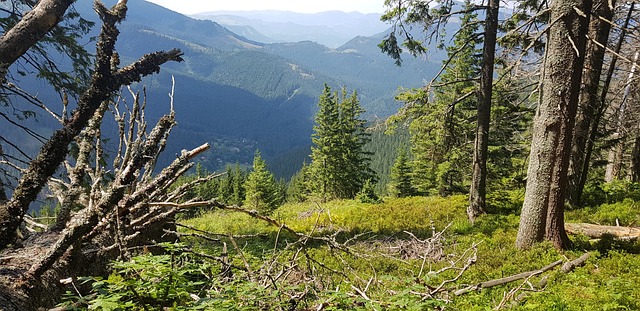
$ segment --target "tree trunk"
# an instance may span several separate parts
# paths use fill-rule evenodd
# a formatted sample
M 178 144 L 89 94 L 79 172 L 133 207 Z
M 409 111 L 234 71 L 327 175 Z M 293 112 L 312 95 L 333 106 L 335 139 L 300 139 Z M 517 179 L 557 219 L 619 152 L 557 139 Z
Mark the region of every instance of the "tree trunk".
M 595 0 L 593 5 L 595 15 L 591 16 L 589 28 L 589 37 L 596 42 L 591 41 L 587 42 L 587 47 L 583 80 L 583 84 L 574 133 L 571 162 L 570 167 L 570 179 L 569 196 L 571 204 L 577 206 L 580 204 L 580 198 L 582 191 L 580 187 L 580 179 L 586 156 L 585 152 L 590 126 L 596 118 L 599 84 L 604 62 L 605 49 L 601 45 L 606 46 L 608 42 L 610 33 L 611 25 L 598 17 L 601 17 L 607 20 L 612 20 L 613 16 L 613 10 L 616 0 L 611 0 L 611 7 L 608 0 Z
M 571 148 L 572 134 L 574 126 L 583 67 L 588 19 L 580 16 L 576 9 L 587 14 L 591 11 L 591 1 L 565 0 L 557 0 L 551 4 L 551 20 L 558 20 L 549 30 L 544 66 L 541 81 L 541 95 L 534 122 L 533 132 L 525 196 L 516 244 L 519 249 L 528 249 L 545 238 L 552 241 L 556 248 L 566 248 L 571 244 L 564 229 L 564 207 L 567 184 L 567 174 Z
M 635 183 L 640 181 L 640 134 L 636 133 L 636 137 L 634 141 L 634 145 L 631 158 L 630 179 L 630 181 Z
M 595 144 L 596 139 L 598 136 L 598 129 L 604 113 L 608 105 L 606 99 L 616 67 L 618 55 L 625 40 L 627 29 L 630 23 L 634 8 L 635 3 L 632 2 L 620 32 L 619 38 L 614 51 L 607 73 L 597 104 L 597 112 L 594 119 L 590 125 L 589 138 L 586 142 L 585 155 L 582 164 L 581 174 L 578 181 L 577 188 L 575 189 L 576 195 L 575 195 L 578 202 L 581 200 L 582 194 L 588 175 L 590 160 Z
M 631 86 L 633 82 L 636 69 L 636 64 L 639 58 L 640 52 L 636 51 L 634 59 L 626 84 L 622 101 L 617 111 L 617 124 L 615 133 L 613 135 L 613 139 L 618 140 L 609 152 L 607 165 L 605 175 L 605 182 L 611 182 L 620 178 L 622 167 L 623 155 L 626 136 L 627 102 L 629 98 L 631 90 Z
M 499 0 L 489 0 L 486 14 L 483 53 L 483 60 L 481 72 L 480 86 L 480 90 L 478 94 L 477 124 L 474 151 L 473 166 L 473 173 L 470 191 L 470 201 L 467 212 L 470 221 L 473 223 L 476 217 L 486 212 L 486 196 L 487 160 L 492 94 L 495 51 L 498 23 Z

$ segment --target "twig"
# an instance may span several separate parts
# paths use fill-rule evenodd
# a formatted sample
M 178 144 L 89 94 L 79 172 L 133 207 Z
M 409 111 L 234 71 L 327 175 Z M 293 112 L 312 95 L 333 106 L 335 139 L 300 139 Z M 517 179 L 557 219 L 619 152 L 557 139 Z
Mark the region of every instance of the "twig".
M 232 243 L 232 244 L 240 256 L 245 266 L 247 272 L 248 272 L 250 279 L 253 279 L 253 272 L 244 255 L 242 251 L 238 246 L 235 240 L 231 234 L 228 235 L 228 236 Z

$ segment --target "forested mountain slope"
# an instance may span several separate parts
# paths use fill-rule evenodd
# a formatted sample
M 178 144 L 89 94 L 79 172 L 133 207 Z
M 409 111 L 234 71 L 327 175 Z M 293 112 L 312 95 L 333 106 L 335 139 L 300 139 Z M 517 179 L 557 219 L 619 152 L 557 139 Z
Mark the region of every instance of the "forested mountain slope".
M 228 163 L 250 163 L 255 149 L 259 148 L 268 162 L 278 158 L 287 158 L 294 162 L 302 162 L 302 158 L 295 160 L 285 155 L 309 145 L 316 104 L 324 83 L 337 87 L 342 86 L 357 90 L 369 118 L 385 118 L 399 107 L 393 98 L 399 86 L 419 86 L 438 69 L 437 63 L 408 57 L 404 67 L 396 67 L 390 59 L 377 51 L 378 37 L 366 38 L 360 37 L 343 48 L 333 49 L 309 42 L 268 45 L 246 39 L 211 21 L 193 19 L 142 0 L 131 0 L 129 4 L 129 15 L 120 27 L 121 35 L 116 46 L 123 63 L 138 58 L 148 51 L 178 48 L 185 52 L 184 62 L 167 65 L 161 74 L 145 79 L 135 89 L 145 85 L 149 104 L 146 112 L 151 121 L 168 109 L 172 75 L 176 80 L 175 106 L 178 125 L 171 136 L 163 162 L 169 161 L 180 150 L 207 141 L 214 147 L 200 159 L 208 170 L 220 170 Z M 61 103 L 61 98 L 32 76 L 23 78 L 23 88 L 37 94 L 45 103 Z M 39 114 L 36 120 L 27 120 L 28 125 L 46 138 L 57 122 L 44 114 Z M 84 18 L 95 21 L 97 17 L 91 6 L 91 1 L 79 1 L 74 6 Z M 27 151 L 36 152 L 38 144 L 26 142 Z M 20 133 L 6 124 L 2 124 L 2 131 Z M 105 133 L 117 133 L 111 125 L 105 124 Z M 95 36 L 98 31 L 97 25 L 88 36 Z M 108 6 L 116 1 L 104 1 Z

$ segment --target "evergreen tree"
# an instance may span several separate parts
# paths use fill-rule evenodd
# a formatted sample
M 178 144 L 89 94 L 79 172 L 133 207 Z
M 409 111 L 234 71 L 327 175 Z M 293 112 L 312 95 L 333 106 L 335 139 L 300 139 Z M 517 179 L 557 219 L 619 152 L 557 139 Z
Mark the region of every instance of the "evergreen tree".
M 391 169 L 390 179 L 389 186 L 389 194 L 394 197 L 404 197 L 411 196 L 415 194 L 415 190 L 412 185 L 411 176 L 412 174 L 410 165 L 406 150 L 403 146 L 398 151 L 398 156 L 394 164 Z
M 228 205 L 232 200 L 234 187 L 234 173 L 232 168 L 229 164 L 226 167 L 226 173 L 220 181 L 218 189 L 218 199 Z
M 375 178 L 369 166 L 370 162 L 369 155 L 362 149 L 369 140 L 369 136 L 365 131 L 365 121 L 358 118 L 365 111 L 360 107 L 356 91 L 348 97 L 345 89 L 343 89 L 340 96 L 336 93 L 332 93 L 330 86 L 326 85 L 319 101 L 319 109 L 315 119 L 316 123 L 312 140 L 313 144 L 311 157 L 312 161 L 309 168 L 310 179 L 310 187 L 312 192 L 320 196 L 323 201 L 334 198 L 354 198 L 367 180 Z
M 414 185 L 419 193 L 446 195 L 457 192 L 465 192 L 471 170 L 470 166 L 473 155 L 474 126 L 473 122 L 478 99 L 473 95 L 477 88 L 476 78 L 479 72 L 479 51 L 476 46 L 479 41 L 476 35 L 478 20 L 473 10 L 468 10 L 461 19 L 462 28 L 454 36 L 453 45 L 447 48 L 449 64 L 437 83 L 433 85 L 433 94 L 423 88 L 399 95 L 398 99 L 408 103 L 408 109 L 403 117 L 411 118 L 410 130 L 412 144 Z M 471 3 L 467 2 L 465 7 L 470 8 Z
M 282 178 L 275 183 L 274 200 L 274 202 L 275 206 L 279 206 L 285 203 L 287 199 L 287 185 L 286 181 Z
M 245 199 L 245 190 L 244 185 L 246 181 L 246 175 L 244 171 L 243 171 L 238 163 L 236 163 L 233 172 L 233 186 L 231 199 L 230 204 L 241 205 Z
M 256 150 L 253 163 L 253 170 L 248 176 L 244 186 L 246 192 L 245 205 L 251 208 L 258 210 L 260 213 L 267 214 L 274 210 L 277 206 L 277 186 L 273 174 L 268 171 L 265 162 L 261 157 L 260 152 Z
M 339 144 L 339 111 L 336 99 L 329 86 L 325 84 L 323 92 L 320 97 L 318 105 L 319 109 L 315 117 L 314 133 L 312 136 L 312 161 L 309 169 L 310 177 L 310 187 L 313 193 L 318 194 L 324 203 L 329 195 L 334 193 L 333 181 L 337 180 L 337 174 L 339 166 L 340 151 Z
M 305 163 L 301 169 L 297 173 L 292 176 L 287 188 L 287 199 L 291 202 L 298 203 L 306 201 L 310 197 L 309 182 L 309 166 Z

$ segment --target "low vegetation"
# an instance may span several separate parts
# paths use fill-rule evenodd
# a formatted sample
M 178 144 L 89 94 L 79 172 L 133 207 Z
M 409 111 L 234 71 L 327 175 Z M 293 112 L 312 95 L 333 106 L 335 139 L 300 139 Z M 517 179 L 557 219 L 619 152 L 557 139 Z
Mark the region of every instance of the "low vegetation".
M 633 241 L 622 242 L 607 238 L 592 240 L 582 236 L 574 236 L 574 248 L 564 252 L 557 251 L 550 242 L 543 243 L 526 252 L 518 251 L 514 243 L 519 220 L 512 212 L 520 203 L 518 194 L 512 193 L 512 198 L 493 205 L 493 212 L 480 218 L 473 227 L 466 219 L 467 196 L 388 198 L 377 204 L 368 204 L 353 200 L 333 201 L 323 204 L 311 202 L 285 205 L 272 212 L 272 223 L 261 221 L 245 213 L 218 210 L 204 211 L 197 217 L 181 221 L 182 244 L 165 244 L 166 255 L 143 254 L 128 262 L 113 263 L 114 273 L 106 280 L 92 279 L 93 295 L 83 300 L 71 290 L 65 303 L 96 310 L 161 310 L 165 308 L 176 310 L 469 310 L 505 309 L 526 310 L 632 310 L 640 308 L 640 295 L 636 289 L 640 279 L 636 272 L 640 270 L 640 243 Z M 624 220 L 640 217 L 635 201 L 624 201 L 568 212 L 568 221 L 587 221 L 607 223 L 608 215 L 624 215 Z M 566 274 L 557 268 L 498 286 L 476 290 L 469 286 L 529 271 L 535 271 L 559 260 L 566 262 L 582 256 L 586 251 L 591 254 L 584 265 Z M 465 288 L 472 290 L 456 296 Z

